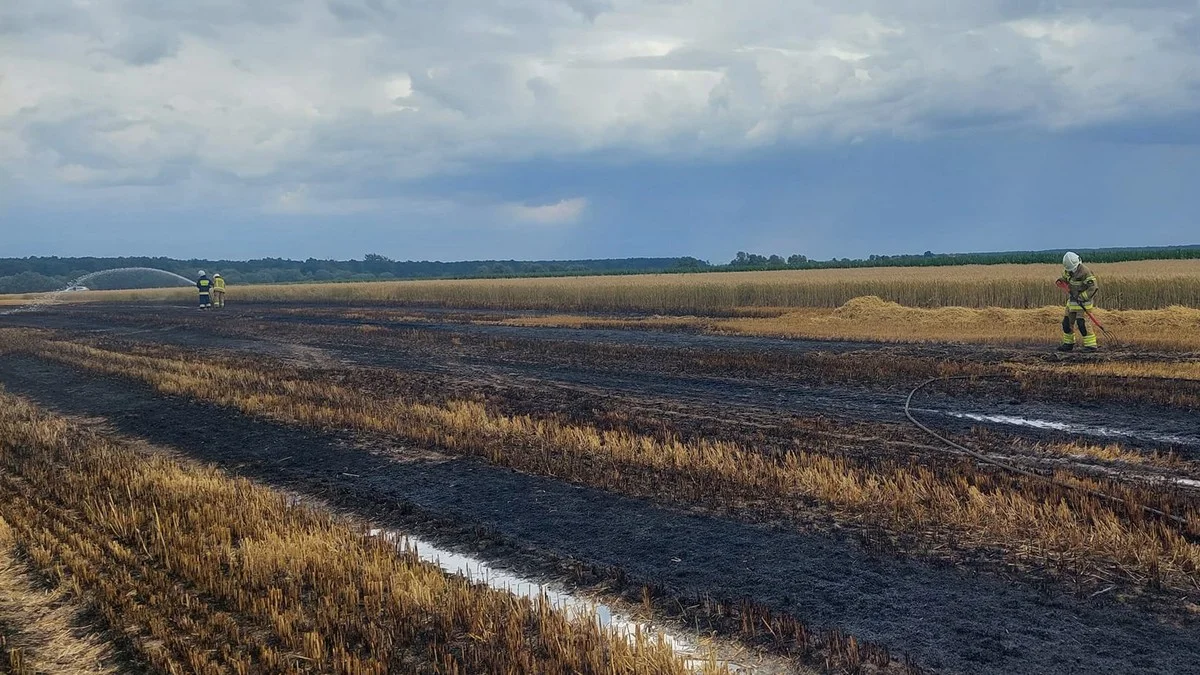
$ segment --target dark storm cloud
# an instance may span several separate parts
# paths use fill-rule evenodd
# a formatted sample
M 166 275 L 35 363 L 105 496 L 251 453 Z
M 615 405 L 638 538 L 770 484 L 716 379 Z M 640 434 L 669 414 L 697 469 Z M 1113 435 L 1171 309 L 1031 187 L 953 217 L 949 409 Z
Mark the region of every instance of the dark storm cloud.
M 887 214 L 886 204 L 944 223 L 954 214 L 932 214 L 898 196 L 934 180 L 970 194 L 989 223 L 1016 216 L 1004 199 L 1039 187 L 970 168 L 1000 163 L 1018 175 L 1034 153 L 1014 159 L 976 138 L 1039 138 L 1085 155 L 1099 147 L 1121 146 L 1131 156 L 1149 149 L 1187 153 L 1196 143 L 1200 104 L 1200 24 L 1196 2 L 1113 0 L 947 2 L 943 0 L 642 0 L 302 0 L 95 0 L 90 2 L 0 2 L 0 35 L 6 69 L 0 85 L 0 174 L 40 204 L 96 202 L 98 210 L 153 203 L 231 214 L 248 223 L 261 213 L 313 227 L 316 218 L 344 218 L 377 234 L 402 223 L 477 224 L 518 220 L 619 231 L 613 241 L 679 241 L 690 204 L 745 224 L 738 236 L 778 241 L 785 212 L 806 210 L 772 170 L 801 182 L 817 213 L 797 221 L 862 222 Z M 965 175 L 1012 187 L 993 195 L 919 166 L 958 160 L 964 152 Z M 1059 179 L 1065 192 L 1084 199 L 1087 175 L 1110 176 L 1108 167 L 1065 162 L 1058 168 L 1085 176 Z M 884 161 L 895 151 L 905 175 L 875 174 L 868 161 L 839 164 L 840 151 Z M 1187 202 L 1180 193 L 1164 192 L 1159 212 L 1169 222 Z M 763 160 L 763 152 L 820 157 L 825 164 Z M 619 226 L 641 209 L 659 215 L 636 230 Z M 517 167 L 508 181 L 485 175 L 494 166 Z M 1114 213 L 1149 202 L 1111 198 Z M 1095 152 L 1093 160 L 1118 161 L 1120 155 Z M 716 215 L 699 225 L 717 235 Z M 724 167 L 692 172 L 691 164 Z

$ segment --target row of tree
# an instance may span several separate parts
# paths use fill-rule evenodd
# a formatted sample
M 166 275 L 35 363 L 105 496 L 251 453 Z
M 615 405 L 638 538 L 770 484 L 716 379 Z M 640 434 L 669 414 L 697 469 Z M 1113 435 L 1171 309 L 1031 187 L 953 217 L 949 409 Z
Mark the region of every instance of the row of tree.
M 695 258 L 642 258 L 563 261 L 470 261 L 466 262 L 398 261 L 379 254 L 368 254 L 361 260 L 323 260 L 312 258 L 303 261 L 269 258 L 244 261 L 191 259 L 183 260 L 159 257 L 84 258 L 37 257 L 0 259 L 0 294 L 40 292 L 62 289 L 91 273 L 121 268 L 152 268 L 171 272 L 193 280 L 201 269 L 211 274 L 218 272 L 231 284 L 254 284 L 444 278 L 547 276 L 595 274 L 630 274 L 705 269 L 709 264 Z M 108 275 L 84 282 L 92 289 L 162 285 L 166 279 L 160 275 L 124 273 Z
M 936 253 L 929 251 L 919 254 L 893 255 L 871 255 L 862 259 L 836 258 L 825 260 L 812 260 L 802 255 L 792 255 L 785 258 L 779 255 L 765 255 L 741 252 L 727 265 L 712 268 L 724 270 L 808 269 L 884 267 L 912 267 L 1007 264 L 1057 264 L 1061 262 L 1064 250 L 1045 250 L 1041 251 L 1023 251 L 968 253 Z M 1169 247 L 1074 249 L 1087 261 L 1099 263 L 1165 259 L 1200 259 L 1200 245 Z
M 244 261 L 191 259 L 183 260 L 160 257 L 86 258 L 37 257 L 0 259 L 0 294 L 41 292 L 61 289 L 90 273 L 117 268 L 151 268 L 169 271 L 193 280 L 199 270 L 221 273 L 230 284 L 254 284 L 440 278 L 547 276 L 598 274 L 676 273 L 745 270 L 848 268 L 888 266 L 940 266 L 974 264 L 1027 263 L 1056 264 L 1061 261 L 1062 250 L 953 254 L 873 255 L 860 259 L 812 260 L 801 254 L 784 256 L 740 252 L 726 265 L 716 265 L 693 257 L 605 259 L 566 261 L 468 261 L 464 262 L 398 261 L 376 253 L 366 254 L 362 260 L 323 260 L 312 258 L 303 261 L 269 258 Z M 1112 262 L 1149 259 L 1200 259 L 1200 245 L 1172 247 L 1077 249 L 1090 262 Z M 127 274 L 102 277 L 86 284 L 92 288 L 131 287 L 163 284 L 164 278 L 151 275 L 131 276 Z

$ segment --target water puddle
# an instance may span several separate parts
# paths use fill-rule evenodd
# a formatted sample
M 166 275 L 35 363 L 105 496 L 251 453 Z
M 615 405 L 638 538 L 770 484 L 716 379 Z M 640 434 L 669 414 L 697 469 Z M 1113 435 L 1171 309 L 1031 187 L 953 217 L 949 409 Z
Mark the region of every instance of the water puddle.
M 410 535 L 383 529 L 371 529 L 370 535 L 383 537 L 401 549 L 413 551 L 421 560 L 435 564 L 448 574 L 458 575 L 468 580 L 534 600 L 544 597 L 551 606 L 578 620 L 597 622 L 600 626 L 610 629 L 632 641 L 640 635 L 652 641 L 661 640 L 684 658 L 688 668 L 697 672 L 713 666 L 726 668 L 733 673 L 757 673 L 770 674 L 796 672 L 785 660 L 750 652 L 746 648 L 696 635 L 685 634 L 679 630 L 634 618 L 626 612 L 605 603 L 575 595 L 556 587 L 494 568 L 481 560 L 440 548 L 429 542 Z
M 1125 438 L 1174 445 L 1195 446 L 1200 445 L 1200 438 L 1173 434 L 1164 434 L 1146 431 L 1115 428 L 1102 426 L 1083 425 L 1009 415 L 966 413 L 946 411 L 930 411 L 960 419 L 996 424 L 1002 424 L 1108 438 Z

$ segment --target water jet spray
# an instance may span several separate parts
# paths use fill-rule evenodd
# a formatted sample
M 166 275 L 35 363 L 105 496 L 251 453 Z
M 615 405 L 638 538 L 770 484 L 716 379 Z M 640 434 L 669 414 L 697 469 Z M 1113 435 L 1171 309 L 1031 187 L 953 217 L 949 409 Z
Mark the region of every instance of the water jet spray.
M 56 304 L 63 299 L 66 293 L 75 292 L 86 283 L 106 275 L 132 272 L 153 273 L 161 275 L 165 275 L 173 281 L 177 281 L 187 286 L 194 286 L 194 281 L 173 272 L 150 267 L 125 267 L 97 271 L 83 275 L 69 282 L 64 288 L 47 293 L 27 303 L 5 311 L 0 311 L 0 316 L 36 311 L 46 306 Z

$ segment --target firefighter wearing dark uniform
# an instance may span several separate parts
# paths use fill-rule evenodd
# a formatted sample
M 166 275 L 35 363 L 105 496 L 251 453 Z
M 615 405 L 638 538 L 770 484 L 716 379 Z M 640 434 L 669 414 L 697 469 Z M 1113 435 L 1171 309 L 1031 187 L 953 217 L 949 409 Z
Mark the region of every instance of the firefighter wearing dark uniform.
M 199 278 L 196 284 L 199 294 L 199 309 L 205 309 L 210 307 L 210 294 L 212 286 L 212 282 L 202 269 L 199 273 Z
M 1083 352 L 1097 352 L 1097 337 L 1095 333 L 1088 330 L 1085 312 L 1090 312 L 1093 308 L 1093 301 L 1098 288 L 1096 277 L 1074 252 L 1068 252 L 1063 259 L 1064 272 L 1057 283 L 1069 291 L 1069 297 L 1062 323 L 1063 337 L 1059 351 L 1072 351 L 1077 343 L 1072 327 L 1077 327 L 1083 343 Z
M 213 274 L 213 286 L 212 290 L 213 306 L 216 308 L 224 308 L 224 303 L 226 285 L 225 281 L 219 273 Z

